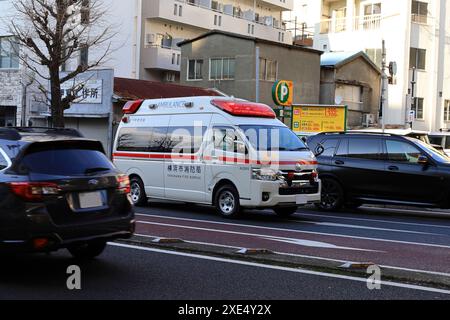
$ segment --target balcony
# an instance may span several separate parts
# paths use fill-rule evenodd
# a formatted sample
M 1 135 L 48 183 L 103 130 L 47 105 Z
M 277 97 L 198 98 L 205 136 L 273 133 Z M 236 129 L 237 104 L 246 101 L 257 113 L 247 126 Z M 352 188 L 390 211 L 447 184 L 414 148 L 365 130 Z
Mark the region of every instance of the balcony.
M 381 14 L 375 14 L 377 15 L 357 16 L 352 18 L 350 26 L 348 23 L 347 18 L 339 18 L 322 20 L 320 23 L 320 33 L 322 34 L 337 33 L 349 31 L 352 32 L 369 31 L 376 30 L 380 29 L 382 17 Z
M 260 1 L 275 6 L 276 6 L 280 8 L 284 11 L 292 11 L 294 8 L 294 0 L 262 0 Z
M 148 4 L 144 12 L 145 18 L 157 18 L 176 22 L 207 30 L 217 29 L 225 31 L 283 43 L 292 44 L 292 36 L 290 32 L 286 31 L 286 26 L 284 22 L 272 16 L 262 16 L 252 10 L 243 11 L 236 7 L 230 4 L 222 4 L 215 2 L 196 0 L 167 0 L 163 1 L 155 1 Z M 272 2 L 277 2 L 280 0 L 273 0 Z M 282 37 L 279 36 L 282 32 Z
M 144 68 L 149 69 L 154 69 L 171 71 L 180 72 L 181 50 L 169 47 L 154 46 L 150 46 L 143 49 L 143 53 L 142 60 L 144 64 Z

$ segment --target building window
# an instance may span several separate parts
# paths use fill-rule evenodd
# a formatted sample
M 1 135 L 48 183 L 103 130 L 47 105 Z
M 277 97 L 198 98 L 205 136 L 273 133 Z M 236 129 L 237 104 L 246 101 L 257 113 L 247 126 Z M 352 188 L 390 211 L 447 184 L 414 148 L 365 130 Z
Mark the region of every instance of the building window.
M 178 5 L 176 4 L 174 4 L 174 15 L 178 15 Z
M 375 64 L 380 68 L 382 67 L 382 49 L 366 49 L 365 51 L 366 53 Z
M 203 64 L 203 60 L 189 60 L 188 63 L 188 80 L 201 80 L 203 79 L 202 74 Z
M 222 22 L 222 17 L 219 15 L 214 15 L 214 25 L 219 26 L 221 26 Z
M 183 11 L 183 6 L 181 5 L 179 5 L 178 14 L 181 18 Z
M 444 121 L 446 122 L 450 122 L 450 100 L 445 100 L 444 107 Z
M 415 68 L 419 70 L 425 70 L 426 68 L 426 49 L 410 48 L 410 69 Z
M 83 67 L 87 67 L 89 64 L 89 49 L 87 46 L 83 46 L 80 50 L 79 63 L 79 65 Z
M 424 118 L 424 98 L 414 98 L 414 102 L 412 107 L 412 111 L 414 111 L 416 120 L 423 120 Z
M 81 13 L 81 24 L 85 25 L 89 24 L 90 20 L 90 4 L 89 0 L 82 0 L 80 15 Z
M 15 126 L 16 124 L 16 107 L 14 106 L 0 106 L 0 127 Z
M 18 44 L 13 41 L 13 38 L 9 37 L 0 37 L 0 69 L 19 69 L 19 59 L 18 54 L 19 48 Z
M 278 65 L 277 61 L 261 58 L 260 59 L 260 79 L 263 80 L 271 81 L 275 81 L 277 80 L 278 70 Z
M 428 16 L 428 3 L 420 1 L 417 1 L 413 0 L 412 3 L 412 22 L 418 23 L 427 24 Z
M 233 58 L 215 58 L 210 60 L 210 80 L 231 80 L 235 78 L 235 59 Z

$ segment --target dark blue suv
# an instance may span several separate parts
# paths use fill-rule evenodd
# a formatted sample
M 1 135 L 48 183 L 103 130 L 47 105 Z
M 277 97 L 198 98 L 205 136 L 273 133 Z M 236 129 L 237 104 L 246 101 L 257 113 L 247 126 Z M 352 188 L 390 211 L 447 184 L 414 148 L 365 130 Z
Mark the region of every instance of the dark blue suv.
M 450 159 L 426 143 L 413 138 L 388 134 L 381 134 L 357 132 L 353 133 L 323 133 L 309 138 L 307 142 L 311 150 L 316 153 L 319 163 L 319 175 L 322 182 L 322 200 L 319 207 L 327 211 L 336 211 L 345 206 L 349 208 L 356 208 L 365 203 L 377 203 L 429 207 L 450 208 Z
M 100 142 L 84 139 L 77 131 L 66 129 L 29 128 L 0 128 L 0 252 L 46 252 L 67 248 L 76 258 L 92 258 L 101 254 L 108 241 L 120 238 L 129 238 L 134 232 L 134 213 L 129 194 L 130 188 L 128 177 L 120 173 L 108 159 Z

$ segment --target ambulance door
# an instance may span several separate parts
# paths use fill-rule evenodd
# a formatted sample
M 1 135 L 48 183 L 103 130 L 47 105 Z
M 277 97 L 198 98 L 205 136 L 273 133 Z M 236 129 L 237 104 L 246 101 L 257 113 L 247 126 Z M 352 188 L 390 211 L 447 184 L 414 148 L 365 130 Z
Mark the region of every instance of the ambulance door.
M 172 116 L 169 126 L 168 135 L 172 152 L 165 160 L 164 176 L 165 180 L 165 198 L 180 201 L 205 203 L 206 199 L 205 172 L 205 165 L 202 161 L 201 152 L 205 134 L 209 125 L 211 119 L 211 115 L 205 114 L 178 114 Z

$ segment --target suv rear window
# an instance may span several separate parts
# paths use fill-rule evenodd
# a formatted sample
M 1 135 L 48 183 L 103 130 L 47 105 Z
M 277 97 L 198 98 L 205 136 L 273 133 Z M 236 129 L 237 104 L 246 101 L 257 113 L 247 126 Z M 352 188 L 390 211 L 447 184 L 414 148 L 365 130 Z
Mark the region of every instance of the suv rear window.
M 98 150 L 80 147 L 74 148 L 75 147 L 65 148 L 58 147 L 56 148 L 50 148 L 34 150 L 24 156 L 19 167 L 21 171 L 40 174 L 64 176 L 78 176 L 100 171 L 106 171 L 114 169 L 114 165 L 109 160 L 104 153 Z

